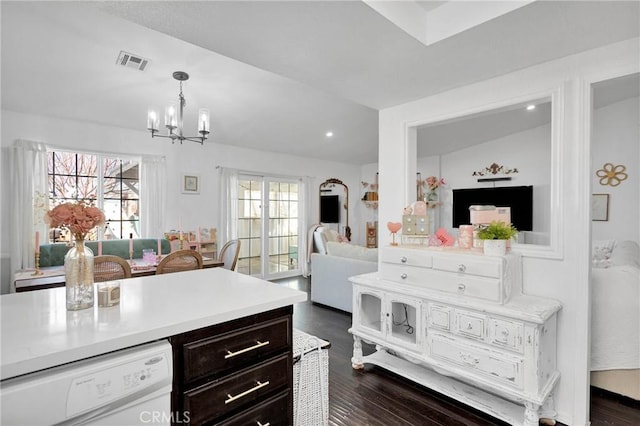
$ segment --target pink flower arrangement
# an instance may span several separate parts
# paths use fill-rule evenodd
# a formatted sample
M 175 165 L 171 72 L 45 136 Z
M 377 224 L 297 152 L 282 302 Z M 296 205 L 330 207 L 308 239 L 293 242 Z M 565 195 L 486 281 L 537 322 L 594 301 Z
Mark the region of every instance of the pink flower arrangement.
M 425 181 L 425 183 L 431 192 L 437 188 L 446 184 L 446 183 L 443 177 L 439 179 L 435 176 L 429 176 Z
M 44 220 L 51 228 L 66 228 L 73 234 L 76 240 L 84 240 L 86 236 L 93 228 L 104 224 L 106 219 L 104 213 L 98 208 L 79 201 L 78 203 L 63 203 L 53 208 L 44 215 Z

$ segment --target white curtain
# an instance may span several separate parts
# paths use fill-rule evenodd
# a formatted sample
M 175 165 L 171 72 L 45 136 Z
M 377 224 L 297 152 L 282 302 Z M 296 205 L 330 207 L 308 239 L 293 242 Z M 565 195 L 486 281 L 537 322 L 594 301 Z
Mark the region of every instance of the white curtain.
M 238 170 L 220 167 L 220 192 L 220 226 L 218 238 L 221 244 L 233 239 L 238 238 L 237 226 L 238 216 Z
M 12 202 L 11 219 L 11 268 L 13 272 L 22 269 L 35 267 L 35 236 L 36 230 L 40 235 L 40 243 L 45 245 L 48 241 L 48 228 L 44 222 L 43 217 L 48 209 L 47 149 L 44 143 L 25 140 L 17 140 L 12 148 L 11 175 L 11 198 Z
M 141 238 L 158 238 L 163 237 L 164 227 L 166 188 L 166 172 L 165 157 L 161 156 L 142 156 L 140 174 L 140 211 L 141 233 Z
M 308 238 L 309 220 L 311 208 L 311 204 L 310 195 L 311 191 L 310 182 L 310 178 L 304 177 L 300 179 L 299 209 L 300 231 L 298 250 L 298 262 L 303 276 L 307 277 L 311 274 L 309 254 L 307 249 L 308 245 Z

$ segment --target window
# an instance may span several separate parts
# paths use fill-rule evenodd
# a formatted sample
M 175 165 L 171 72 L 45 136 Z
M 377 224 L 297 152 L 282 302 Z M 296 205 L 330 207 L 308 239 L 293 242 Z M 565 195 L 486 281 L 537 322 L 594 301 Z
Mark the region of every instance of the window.
M 140 224 L 139 213 L 139 162 L 134 160 L 112 157 L 104 155 L 57 151 L 49 151 L 48 156 L 48 171 L 50 207 L 66 202 L 84 201 L 95 205 L 104 211 L 107 223 L 103 229 L 96 229 L 86 237 L 91 240 L 128 238 L 130 233 L 139 238 Z M 57 229 L 50 232 L 50 240 L 54 242 L 69 240 L 70 236 Z

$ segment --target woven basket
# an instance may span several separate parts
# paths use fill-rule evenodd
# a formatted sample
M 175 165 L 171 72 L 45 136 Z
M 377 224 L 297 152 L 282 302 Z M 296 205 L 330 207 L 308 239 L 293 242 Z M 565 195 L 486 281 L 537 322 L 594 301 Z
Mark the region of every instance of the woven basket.
M 293 372 L 294 412 L 294 426 L 316 426 L 328 424 L 328 349 L 330 343 L 298 330 L 293 329 L 293 355 L 294 359 Z

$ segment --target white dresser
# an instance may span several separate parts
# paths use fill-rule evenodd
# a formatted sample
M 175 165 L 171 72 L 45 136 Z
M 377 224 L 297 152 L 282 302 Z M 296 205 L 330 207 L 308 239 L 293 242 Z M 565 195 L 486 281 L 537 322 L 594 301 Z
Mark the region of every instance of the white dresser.
M 353 324 L 350 330 L 354 337 L 353 368 L 362 368 L 365 362 L 378 365 L 514 425 L 537 426 L 540 418 L 555 418 L 552 393 L 559 376 L 556 366 L 556 315 L 562 306 L 558 301 L 522 294 L 522 260 L 519 254 L 510 254 L 504 257 L 491 257 L 465 250 L 432 248 L 385 247 L 381 251 L 381 262 L 379 272 L 352 277 L 353 289 Z M 377 352 L 363 357 L 361 341 L 376 344 Z

